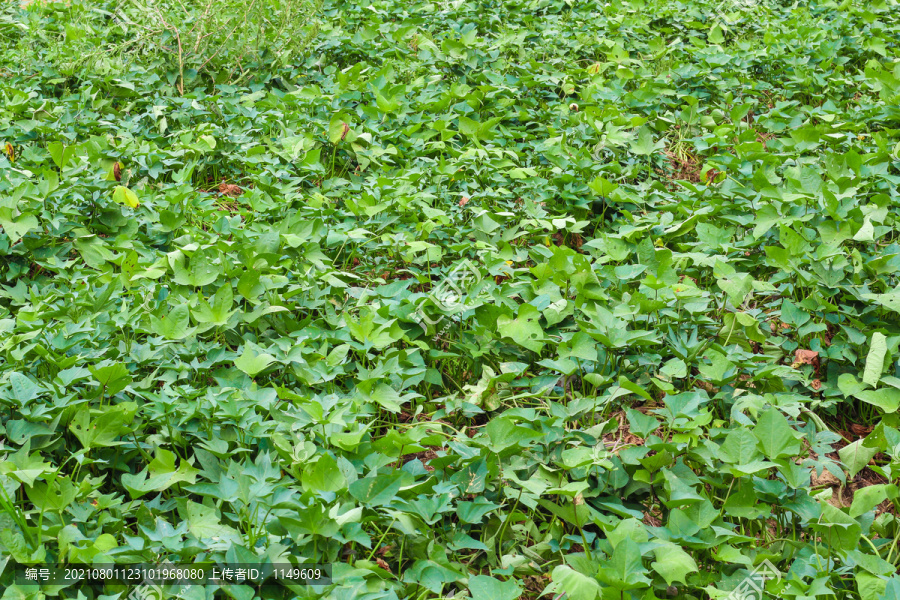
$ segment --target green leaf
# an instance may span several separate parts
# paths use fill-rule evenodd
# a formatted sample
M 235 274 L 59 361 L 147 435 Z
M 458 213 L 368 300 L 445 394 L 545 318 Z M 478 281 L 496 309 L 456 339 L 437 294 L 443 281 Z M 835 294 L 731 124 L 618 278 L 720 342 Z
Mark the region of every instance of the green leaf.
M 334 116 L 329 123 L 328 134 L 328 139 L 331 144 L 339 144 L 349 130 L 349 127 L 340 114 Z
M 650 586 L 651 580 L 646 577 L 647 570 L 643 565 L 639 548 L 636 542 L 629 538 L 619 543 L 615 548 L 611 557 L 598 571 L 598 578 L 603 582 L 619 590 L 630 590 Z
M 101 238 L 92 235 L 79 238 L 75 242 L 75 246 L 81 255 L 83 260 L 90 266 L 97 269 L 101 269 L 106 265 L 107 261 L 111 260 L 115 257 Z
M 866 360 L 862 381 L 873 387 L 877 386 L 880 379 L 883 368 L 884 359 L 887 352 L 887 338 L 881 332 L 873 332 L 871 340 L 869 350 Z
M 705 498 L 698 494 L 694 488 L 683 478 L 679 476 L 671 470 L 663 469 L 662 472 L 665 479 L 665 487 L 668 494 L 668 498 L 663 498 L 663 503 L 671 508 L 675 507 L 686 506 L 704 502 Z
M 317 492 L 334 492 L 345 488 L 347 484 L 346 478 L 340 470 L 336 461 L 330 454 L 322 454 L 315 463 L 311 463 L 304 467 L 301 479 L 304 488 Z
M 179 304 L 166 315 L 160 318 L 151 315 L 151 331 L 156 334 L 160 335 L 169 340 L 181 340 L 193 334 L 197 329 L 190 326 L 190 316 L 189 309 L 187 304 Z
M 198 149 L 204 152 L 208 152 L 214 150 L 217 144 L 215 137 L 207 134 L 199 135 L 199 141 L 203 143 L 197 145 Z
M 122 363 L 116 363 L 100 367 L 96 367 L 88 366 L 89 370 L 99 384 L 103 389 L 104 396 L 110 396 L 115 394 L 127 387 L 132 382 L 132 378 L 126 366 Z
M 897 412 L 900 407 L 900 389 L 892 388 L 884 388 L 877 390 L 863 390 L 855 392 L 853 395 L 860 400 L 878 407 L 886 414 Z
M 325 167 L 321 161 L 321 147 L 315 147 L 306 152 L 303 159 L 298 164 L 307 170 L 318 173 L 322 173 L 325 171 Z
M 173 266 L 174 276 L 175 281 L 180 284 L 196 287 L 201 287 L 215 282 L 221 273 L 221 266 L 214 263 L 214 259 L 206 252 L 201 250 L 194 253 L 190 260 L 189 267 L 185 268 L 182 263 L 176 262 Z
M 567 600 L 595 600 L 601 595 L 601 588 L 598 581 L 579 572 L 566 565 L 559 565 L 553 569 L 551 577 L 556 591 L 565 593 Z
M 652 401 L 652 396 L 644 389 L 640 386 L 632 382 L 623 375 L 619 377 L 617 382 L 619 386 L 631 392 L 648 400 Z
M 591 181 L 589 185 L 590 189 L 598 196 L 603 197 L 608 197 L 620 186 L 612 182 L 601 176 L 598 176 Z
M 233 301 L 233 291 L 230 284 L 225 284 L 217 292 L 210 303 L 201 298 L 198 303 L 198 307 L 192 310 L 192 314 L 198 323 L 209 324 L 217 326 L 222 326 L 227 325 L 231 316 L 238 312 L 236 309 L 232 311 Z M 260 307 L 261 313 L 274 307 Z
M 6 207 L 0 207 L 0 225 L 10 241 L 10 245 L 14 245 L 20 240 L 29 232 L 38 228 L 39 224 L 38 219 L 30 213 L 22 214 L 17 217 L 13 217 L 13 209 Z
M 563 343 L 559 349 L 559 356 L 564 359 L 569 358 L 576 358 L 588 361 L 595 361 L 598 359 L 597 344 L 589 335 L 583 332 L 577 332 L 568 343 Z
M 393 113 L 397 112 L 401 105 L 401 102 L 394 97 L 388 98 L 383 95 L 377 90 L 373 90 L 376 100 L 376 104 L 379 110 L 384 113 Z
M 468 137 L 473 137 L 477 138 L 478 131 L 481 124 L 478 122 L 461 115 L 459 118 L 459 131 L 464 135 Z
M 74 534 L 66 534 L 72 530 L 68 527 L 74 528 L 73 524 L 61 530 L 58 538 L 61 551 L 61 555 L 67 556 L 67 559 L 73 562 L 87 563 L 91 563 L 96 556 L 101 555 L 116 547 L 117 543 L 113 535 L 106 533 L 101 534 L 94 540 L 87 539 L 75 530 Z M 71 542 L 78 542 L 77 545 Z
M 502 506 L 492 502 L 481 496 L 470 502 L 459 502 L 457 505 L 457 515 L 462 522 L 472 524 L 477 524 L 482 522 L 485 515 Z
M 878 452 L 878 448 L 871 448 L 864 445 L 864 440 L 860 439 L 840 449 L 838 454 L 842 462 L 847 468 L 849 472 L 849 476 L 853 477 L 867 465 Z
M 128 426 L 132 421 L 137 410 L 137 405 L 131 402 L 126 402 L 104 409 L 99 415 L 92 415 L 90 409 L 86 406 L 82 406 L 76 414 L 68 428 L 85 448 L 113 446 L 122 444 L 115 439 L 129 430 Z
M 403 482 L 403 478 L 400 472 L 395 471 L 389 474 L 363 478 L 357 480 L 350 484 L 349 489 L 350 494 L 360 502 L 370 506 L 378 506 L 389 504 L 394 498 L 402 486 Z
M 134 500 L 150 492 L 161 492 L 181 482 L 194 484 L 200 471 L 183 460 L 176 469 L 176 455 L 172 452 L 161 448 L 156 451 L 156 456 L 145 469 L 134 475 L 124 474 L 121 477 L 122 484 Z
M 492 130 L 498 123 L 502 121 L 502 117 L 494 117 L 483 123 L 470 119 L 464 116 L 459 116 L 459 129 L 462 134 L 470 138 L 477 140 L 488 140 L 492 139 L 494 135 Z
M 373 401 L 383 408 L 393 413 L 401 413 L 403 400 L 397 391 L 383 383 L 379 383 L 371 393 L 367 395 L 367 398 Z
M 646 438 L 659 427 L 659 421 L 655 418 L 651 416 L 629 408 L 625 411 L 632 432 L 642 438 Z
M 250 343 L 246 343 L 242 353 L 234 362 L 236 367 L 251 377 L 253 377 L 267 368 L 271 363 L 275 361 L 275 357 L 267 353 L 262 348 Z
M 759 451 L 757 447 L 759 439 L 748 429 L 741 427 L 729 432 L 724 442 L 719 450 L 719 458 L 728 463 L 738 465 L 747 465 L 754 461 L 759 455 Z
M 687 376 L 688 372 L 686 363 L 682 360 L 678 358 L 672 358 L 665 363 L 660 369 L 660 373 L 671 378 L 683 378 Z
M 74 502 L 78 494 L 78 490 L 69 477 L 58 477 L 46 482 L 35 482 L 33 486 L 27 487 L 25 489 L 27 496 L 36 507 L 49 511 L 61 511 L 67 508 L 70 504 Z
M 700 373 L 711 380 L 714 384 L 721 384 L 733 377 L 734 369 L 734 363 L 724 354 L 715 350 L 708 350 L 703 357 L 710 360 L 711 364 L 700 364 L 696 367 Z
M 859 381 L 850 373 L 843 373 L 838 378 L 838 387 L 842 394 L 849 398 L 864 390 L 869 386 Z
M 770 407 L 760 418 L 753 432 L 759 442 L 760 447 L 765 456 L 771 460 L 784 456 L 796 455 L 800 450 L 800 443 L 795 436 L 796 432 L 792 429 L 783 414 L 776 408 Z
M 845 513 L 828 502 L 821 502 L 822 513 L 815 525 L 825 544 L 837 551 L 848 551 L 856 548 L 859 543 L 862 532 L 860 524 Z
M 222 524 L 219 512 L 216 508 L 197 503 L 189 499 L 185 503 L 184 510 L 179 511 L 183 516 L 189 532 L 199 539 L 227 539 L 236 536 L 236 531 L 230 527 Z
M 19 404 L 23 406 L 27 404 L 45 390 L 34 382 L 24 374 L 18 372 L 14 372 L 9 375 L 9 379 L 11 390 L 10 398 L 16 400 Z
M 736 273 L 726 278 L 717 279 L 717 284 L 727 295 L 730 302 L 736 306 L 740 306 L 744 301 L 747 295 L 752 291 L 753 279 L 749 274 L 741 273 Z
M 652 242 L 649 237 L 644 237 L 638 244 L 637 249 L 637 253 L 640 264 L 647 266 L 652 273 L 657 273 L 660 266 L 660 262 L 657 256 L 656 250 Z
M 28 486 L 33 486 L 37 478 L 42 477 L 46 474 L 53 474 L 57 470 L 50 464 L 44 462 L 39 452 L 30 452 L 30 441 L 26 441 L 26 443 L 14 453 L 6 455 L 6 459 L 0 462 L 0 472 Z
M 900 313 L 900 292 L 895 290 L 890 293 L 882 294 L 861 294 L 862 299 L 871 300 L 889 310 L 896 313 Z
M 48 150 L 53 161 L 60 170 L 63 171 L 72 157 L 74 156 L 76 150 L 75 146 L 67 146 L 60 142 L 55 142 L 48 144 Z
M 524 446 L 536 439 L 541 437 L 541 434 L 530 428 L 519 425 L 514 422 L 512 418 L 497 417 L 489 421 L 486 427 L 487 432 L 491 442 L 491 446 L 495 451 L 499 452 L 511 446 Z
M 501 315 L 497 320 L 497 326 L 500 334 L 511 339 L 520 345 L 535 352 L 540 352 L 544 344 L 544 332 L 539 323 L 540 314 L 536 308 L 529 304 L 523 304 L 519 306 L 517 319 L 513 319 L 506 315 Z
M 785 323 L 798 327 L 809 321 L 810 316 L 791 301 L 784 299 L 782 303 L 781 316 L 781 320 Z
M 692 572 L 696 572 L 700 569 L 694 559 L 677 545 L 669 543 L 655 549 L 654 550 L 656 561 L 651 564 L 652 568 L 663 577 L 667 585 L 671 586 L 675 582 L 685 583 L 687 575 Z
M 383 349 L 399 339 L 403 336 L 403 332 L 395 318 L 380 325 L 375 321 L 375 315 L 372 311 L 359 316 L 359 321 L 354 321 L 350 315 L 345 316 L 347 328 L 353 337 L 358 341 L 378 349 Z
M 654 142 L 652 130 L 649 127 L 645 126 L 640 129 L 636 140 L 631 142 L 630 147 L 632 152 L 640 156 L 648 156 L 665 147 L 665 141 Z
M 880 577 L 864 571 L 857 570 L 855 576 L 860 600 L 880 600 L 886 588 L 886 581 Z
M 849 516 L 853 518 L 857 518 L 868 512 L 889 498 L 895 500 L 898 496 L 898 489 L 896 485 L 890 484 L 878 484 L 857 489 L 854 493 L 852 503 L 849 510 Z
M 501 581 L 492 577 L 483 575 L 477 575 L 469 579 L 468 587 L 470 594 L 472 600 L 517 600 L 521 595 L 523 588 L 517 583 L 515 579 L 510 579 L 506 581 Z
M 132 208 L 137 208 L 139 205 L 139 200 L 136 194 L 131 190 L 123 186 L 116 186 L 113 195 L 113 200 L 118 203 L 126 205 Z
M 852 239 L 859 242 L 870 242 L 874 241 L 874 227 L 870 219 L 866 218 L 861 226 Z

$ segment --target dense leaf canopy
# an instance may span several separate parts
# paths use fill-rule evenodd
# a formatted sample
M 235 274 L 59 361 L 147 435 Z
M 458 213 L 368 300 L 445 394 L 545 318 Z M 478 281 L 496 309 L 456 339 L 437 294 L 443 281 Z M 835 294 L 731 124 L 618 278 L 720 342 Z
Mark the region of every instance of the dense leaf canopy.
M 769 598 L 887 600 L 899 598 L 900 365 L 900 7 L 895 0 L 829 2 L 632 0 L 328 1 L 321 5 L 284 2 L 304 18 L 279 19 L 267 2 L 226 2 L 212 15 L 204 2 L 32 1 L 0 7 L 0 568 L 2 599 L 125 599 L 132 590 L 114 583 L 14 584 L 13 563 L 331 563 L 334 582 L 323 587 L 289 584 L 171 587 L 171 598 L 539 598 L 580 600 L 735 599 L 762 575 Z

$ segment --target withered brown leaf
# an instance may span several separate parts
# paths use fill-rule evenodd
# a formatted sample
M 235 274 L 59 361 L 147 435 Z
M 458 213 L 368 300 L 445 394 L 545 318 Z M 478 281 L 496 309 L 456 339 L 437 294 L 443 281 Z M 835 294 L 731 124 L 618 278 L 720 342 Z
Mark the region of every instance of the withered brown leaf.
M 795 368 L 802 365 L 811 365 L 814 369 L 816 375 L 818 375 L 820 365 L 819 352 L 805 349 L 797 349 L 795 352 L 795 358 L 792 366 Z
M 244 192 L 240 186 L 233 184 L 229 184 L 223 181 L 219 186 L 219 193 L 224 196 L 235 197 L 239 196 Z
M 379 567 L 380 567 L 389 573 L 392 573 L 390 567 L 386 561 L 381 558 L 377 557 L 376 556 L 375 560 Z
M 818 366 L 819 362 L 819 352 L 805 349 L 797 349 L 795 352 L 795 364 L 801 364 L 799 365 L 807 364 L 815 366 Z

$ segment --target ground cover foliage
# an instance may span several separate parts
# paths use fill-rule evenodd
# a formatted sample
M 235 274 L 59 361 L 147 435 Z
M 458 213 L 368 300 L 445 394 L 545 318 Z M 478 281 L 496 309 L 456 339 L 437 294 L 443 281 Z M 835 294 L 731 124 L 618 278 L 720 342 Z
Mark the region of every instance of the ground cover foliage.
M 226 13 L 211 27 L 200 10 L 179 29 L 164 16 L 184 7 L 156 3 L 142 30 L 134 2 L 5 3 L 0 14 L 0 284 L 0 562 L 334 562 L 335 585 L 323 588 L 194 587 L 165 593 L 184 598 L 537 598 L 602 599 L 725 598 L 764 560 L 784 574 L 767 583 L 766 598 L 900 598 L 897 498 L 900 457 L 898 184 L 900 180 L 900 9 L 894 1 L 765 3 L 718 21 L 716 3 L 519 0 L 438 3 L 377 0 L 290 6 L 310 18 L 289 35 L 262 13 Z M 4 598 L 126 598 L 121 586 L 14 586 L 7 569 L 0 578 Z M 237 14 L 273 36 L 228 35 Z M 196 56 L 179 50 L 178 33 L 196 41 Z M 445 283 L 466 276 L 461 299 Z M 230 11 L 255 10 L 251 3 L 225 3 Z

